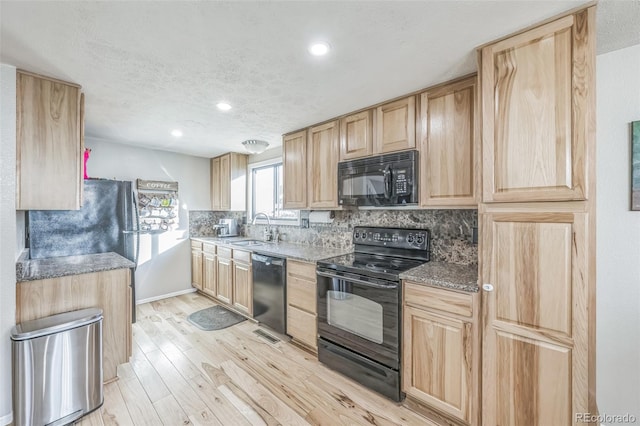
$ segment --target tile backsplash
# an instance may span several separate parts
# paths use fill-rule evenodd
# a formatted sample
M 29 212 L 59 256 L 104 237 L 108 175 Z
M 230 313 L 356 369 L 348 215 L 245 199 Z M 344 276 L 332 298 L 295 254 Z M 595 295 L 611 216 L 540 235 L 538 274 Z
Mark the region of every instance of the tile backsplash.
M 277 225 L 282 241 L 318 246 L 351 249 L 353 226 L 376 226 L 429 229 L 431 237 L 431 260 L 442 261 L 465 265 L 478 263 L 478 246 L 472 242 L 473 228 L 477 226 L 478 217 L 477 210 L 374 210 L 351 210 L 335 211 L 333 223 L 311 223 L 308 229 L 295 226 Z M 191 236 L 213 236 L 212 225 L 217 223 L 220 218 L 236 218 L 240 224 L 245 223 L 243 233 L 247 237 L 261 239 L 266 225 L 247 225 L 245 212 L 225 212 L 189 211 L 189 228 Z

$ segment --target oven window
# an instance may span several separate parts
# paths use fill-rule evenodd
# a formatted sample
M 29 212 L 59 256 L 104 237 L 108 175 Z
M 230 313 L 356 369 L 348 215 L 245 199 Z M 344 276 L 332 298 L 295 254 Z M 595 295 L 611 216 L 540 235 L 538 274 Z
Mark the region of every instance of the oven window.
M 368 299 L 355 294 L 338 291 L 329 290 L 327 293 L 327 320 L 328 324 L 379 344 L 383 344 L 383 308 L 380 304 Z
M 350 177 L 343 180 L 343 195 L 348 197 L 367 196 L 376 196 L 384 194 L 384 177 L 381 173 L 380 175 L 362 175 Z

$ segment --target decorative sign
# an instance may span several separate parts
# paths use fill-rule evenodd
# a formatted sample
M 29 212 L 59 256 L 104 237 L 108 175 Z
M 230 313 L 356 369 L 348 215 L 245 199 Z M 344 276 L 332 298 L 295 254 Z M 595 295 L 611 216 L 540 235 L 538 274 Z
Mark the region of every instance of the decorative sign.
M 177 192 L 178 190 L 178 182 L 156 181 L 137 179 L 137 189 L 140 190 L 168 191 L 172 191 Z
M 632 159 L 631 170 L 632 168 L 631 177 L 631 210 L 640 211 L 640 121 L 635 121 L 631 123 L 632 143 Z

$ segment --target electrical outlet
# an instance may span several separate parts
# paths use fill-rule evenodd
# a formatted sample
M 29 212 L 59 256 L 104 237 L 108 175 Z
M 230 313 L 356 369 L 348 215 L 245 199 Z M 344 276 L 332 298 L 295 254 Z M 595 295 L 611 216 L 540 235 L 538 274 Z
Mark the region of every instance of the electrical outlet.
M 478 229 L 477 227 L 473 227 L 472 230 L 472 243 L 474 244 L 478 244 Z
M 307 218 L 301 218 L 301 228 L 309 228 L 309 219 Z

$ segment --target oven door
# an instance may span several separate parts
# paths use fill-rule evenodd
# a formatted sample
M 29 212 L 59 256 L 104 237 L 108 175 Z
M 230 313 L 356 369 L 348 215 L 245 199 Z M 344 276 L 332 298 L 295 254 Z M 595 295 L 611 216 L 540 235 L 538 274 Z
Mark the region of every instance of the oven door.
M 400 284 L 396 282 L 361 276 L 354 274 L 317 268 L 317 291 L 318 333 L 320 337 L 394 369 L 399 369 L 400 313 Z

